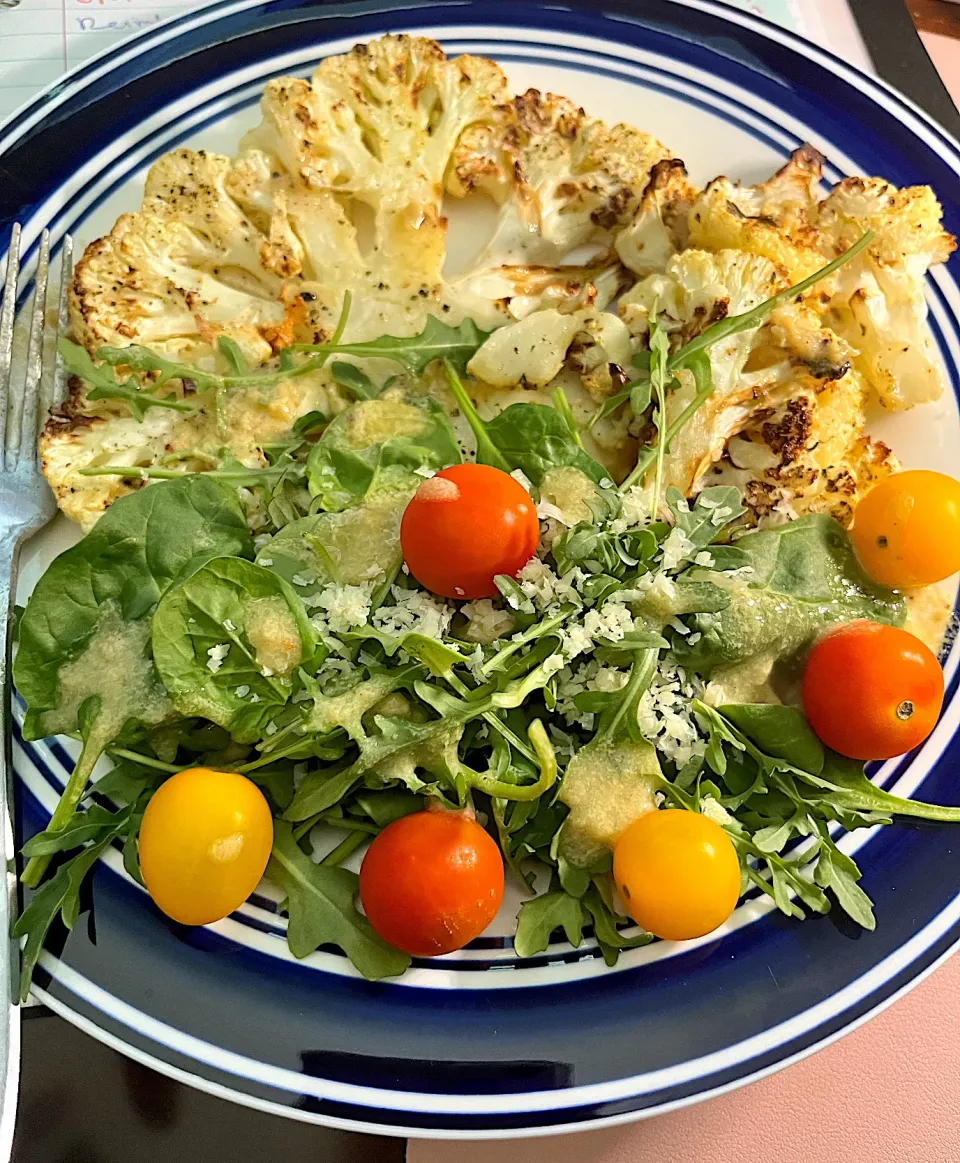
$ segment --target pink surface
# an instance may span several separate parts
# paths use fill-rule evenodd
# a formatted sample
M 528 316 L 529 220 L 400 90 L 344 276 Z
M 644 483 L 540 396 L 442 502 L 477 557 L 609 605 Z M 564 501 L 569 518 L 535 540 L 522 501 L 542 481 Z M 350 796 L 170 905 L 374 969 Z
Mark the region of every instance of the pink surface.
M 960 1158 L 960 957 L 954 957 L 914 990 L 863 1027 L 811 1057 L 740 1090 L 688 1108 L 628 1126 L 516 1143 L 410 1142 L 406 1163 L 501 1163 L 510 1158 L 522 1158 L 525 1163 L 735 1163 L 754 1158 L 789 1163 L 956 1163 Z
M 937 34 L 922 32 L 921 37 L 928 52 L 955 102 L 960 108 L 960 40 Z

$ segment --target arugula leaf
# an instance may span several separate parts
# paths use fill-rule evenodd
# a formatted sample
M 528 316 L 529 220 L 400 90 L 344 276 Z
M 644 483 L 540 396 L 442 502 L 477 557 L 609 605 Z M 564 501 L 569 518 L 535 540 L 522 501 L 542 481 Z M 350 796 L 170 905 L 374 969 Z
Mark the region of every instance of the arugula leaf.
M 29 857 L 36 855 L 49 855 L 60 852 L 70 851 L 102 836 L 104 832 L 114 829 L 117 823 L 117 813 L 94 803 L 82 812 L 78 812 L 64 829 L 53 831 L 49 829 L 34 835 L 23 847 L 23 854 Z
M 746 511 L 741 502 L 740 490 L 735 486 L 714 486 L 706 488 L 697 496 L 692 509 L 678 489 L 671 487 L 667 490 L 667 503 L 673 515 L 675 526 L 683 532 L 692 545 L 686 557 L 691 558 L 697 553 L 704 550 L 725 533 L 726 527 Z M 741 550 L 734 560 L 746 564 L 746 557 Z M 714 568 L 720 568 L 714 559 Z
M 221 557 L 207 562 L 182 582 L 170 588 L 161 600 L 152 620 L 152 642 L 156 667 L 177 710 L 184 716 L 199 715 L 228 729 L 239 742 L 253 743 L 261 738 L 265 727 L 293 692 L 293 669 L 312 656 L 319 640 L 302 604 L 292 587 L 270 570 L 239 558 Z
M 582 898 L 582 904 L 592 922 L 595 936 L 606 964 L 610 966 L 616 965 L 620 951 L 641 947 L 654 941 L 653 935 L 642 930 L 632 936 L 627 936 L 621 932 L 621 926 L 634 927 L 634 921 L 612 910 L 610 899 L 605 899 L 600 887 L 602 881 L 594 879 Z
M 693 616 L 692 627 L 701 634 L 693 646 L 678 637 L 674 645 L 678 660 L 707 676 L 718 665 L 732 665 L 766 652 L 782 660 L 797 656 L 827 625 L 863 618 L 902 626 L 906 611 L 904 598 L 873 583 L 860 569 L 845 531 L 834 519 L 820 514 L 803 517 L 779 528 L 754 532 L 739 538 L 735 546 L 745 554 L 751 574 L 733 586 L 719 574 L 716 582 L 727 590 L 730 604 L 716 614 Z
M 704 351 L 715 343 L 736 334 L 759 327 L 771 312 L 780 305 L 796 299 L 821 281 L 834 273 L 866 248 L 873 239 L 875 233 L 871 230 L 866 232 L 860 239 L 835 259 L 799 283 L 783 290 L 747 312 L 725 318 L 711 325 L 686 345 L 670 362 L 671 370 L 699 352 Z
M 286 479 L 295 479 L 304 476 L 303 466 L 294 462 L 290 462 L 259 468 L 249 468 L 237 462 L 229 462 L 223 467 L 194 473 L 179 469 L 115 465 L 103 465 L 80 469 L 79 474 L 86 477 L 113 476 L 134 480 L 174 481 L 199 476 L 236 487 L 254 487 L 272 484 L 276 485 Z
M 817 882 L 820 886 L 831 890 L 846 913 L 866 930 L 874 931 L 876 923 L 871 900 L 857 882 L 862 875 L 854 862 L 832 844 L 821 849 L 815 872 Z
M 423 809 L 424 801 L 423 797 L 401 789 L 388 789 L 383 791 L 365 790 L 357 794 L 351 806 L 351 811 L 360 811 L 372 820 L 375 826 L 381 829 L 398 819 Z
M 591 575 L 606 575 L 621 580 L 636 569 L 638 565 L 649 561 L 655 556 L 658 546 L 657 538 L 649 527 L 634 529 L 619 533 L 600 528 L 596 524 L 583 522 L 566 531 L 556 538 L 551 550 L 560 575 L 578 566 Z
M 357 782 L 358 778 L 349 766 L 339 771 L 320 770 L 308 773 L 299 784 L 292 801 L 284 813 L 284 819 L 293 822 L 302 822 L 320 814 L 337 804 L 349 793 Z
M 333 363 L 330 367 L 330 372 L 337 385 L 346 390 L 353 399 L 372 399 L 378 394 L 378 390 L 371 379 L 359 368 L 352 364 L 338 361 Z
M 116 813 L 106 813 L 101 809 L 95 810 L 97 832 L 91 832 L 92 824 L 87 829 L 95 840 L 69 860 L 60 865 L 53 877 L 35 892 L 13 927 L 12 933 L 15 938 L 26 937 L 21 956 L 20 983 L 20 1002 L 26 1002 L 35 969 L 51 926 L 59 916 L 68 930 L 72 930 L 80 913 L 80 893 L 84 880 L 101 855 L 112 842 L 124 834 L 134 818 L 140 823 L 133 806 Z M 49 848 L 56 840 L 49 828 L 39 846 L 44 853 L 67 850 L 61 847 Z M 73 829 L 74 837 L 80 836 L 82 829 L 78 827 Z
M 636 818 L 655 808 L 655 792 L 659 787 L 662 777 L 655 749 L 643 736 L 638 725 L 639 702 L 656 672 L 658 650 L 641 648 L 636 651 L 626 686 L 602 700 L 597 731 L 588 744 L 577 751 L 568 764 L 557 796 L 571 810 L 560 837 L 559 850 L 570 864 L 578 868 L 589 868 L 613 848 L 617 838 Z
M 412 376 L 422 375 L 428 365 L 435 360 L 444 360 L 463 372 L 469 360 L 491 333 L 482 331 L 472 319 L 466 318 L 458 325 L 450 325 L 432 314 L 427 319 L 423 329 L 418 335 L 407 337 L 382 336 L 373 341 L 319 345 L 293 345 L 290 351 L 311 352 L 330 354 L 347 354 L 359 358 L 376 358 L 389 359 L 399 364 Z
M 550 679 L 552 672 L 540 665 L 522 678 L 506 683 L 501 690 L 491 690 L 482 697 L 461 698 L 427 682 L 418 681 L 413 684 L 417 695 L 442 717 L 425 722 L 386 716 L 375 716 L 375 730 L 366 730 L 361 716 L 400 684 L 406 685 L 420 667 L 384 673 L 358 706 L 352 704 L 365 683 L 339 699 L 350 699 L 349 724 L 341 711 L 331 720 L 331 699 L 320 699 L 297 728 L 298 735 L 344 723 L 358 744 L 359 756 L 337 776 L 337 789 L 344 788 L 343 794 L 364 778 L 403 784 L 416 793 L 429 787 L 417 774 L 420 769 L 434 776 L 454 792 L 459 803 L 464 803 L 470 785 L 502 798 L 535 798 L 553 784 L 557 774 L 555 757 L 541 726 L 536 721 L 530 725 L 530 740 L 542 766 L 536 785 L 512 785 L 497 780 L 487 773 L 473 771 L 459 759 L 458 748 L 466 724 L 488 713 L 518 707 Z M 304 801 L 309 792 L 302 789 L 288 813 L 308 813 Z
M 583 911 L 579 900 L 561 890 L 549 892 L 522 904 L 517 917 L 517 927 L 514 939 L 514 950 L 520 958 L 529 958 L 548 949 L 551 936 L 555 930 L 562 929 L 569 943 L 578 948 L 582 940 Z
M 783 913 L 803 919 L 803 911 L 791 898 L 792 892 L 811 910 L 822 913 L 830 909 L 827 888 L 845 911 L 860 925 L 871 930 L 875 924 L 869 899 L 857 883 L 861 875 L 854 861 L 839 850 L 828 832 L 829 821 L 838 820 L 848 829 L 889 823 L 896 814 L 960 823 L 960 808 L 948 808 L 898 798 L 873 785 L 864 774 L 863 764 L 837 756 L 809 737 L 797 711 L 783 707 L 738 706 L 716 710 L 695 699 L 693 709 L 710 734 L 706 760 L 728 790 L 713 789 L 718 811 L 727 814 L 724 826 L 736 846 L 745 878 L 771 896 Z M 696 797 L 689 797 L 677 781 L 664 784 L 664 790 L 682 805 L 696 811 L 706 786 L 701 779 Z M 791 856 L 779 856 L 794 837 L 810 838 L 810 845 Z M 754 866 L 759 861 L 767 866 L 769 881 Z M 804 760 L 812 770 L 797 765 Z M 763 750 L 755 740 L 764 739 Z
M 877 787 L 866 775 L 863 764 L 828 751 L 823 769 L 819 773 L 805 772 L 800 773 L 808 783 L 827 792 L 826 802 L 839 809 L 857 813 L 879 813 L 885 816 L 904 816 L 944 822 L 960 822 L 960 807 L 949 807 L 898 797 Z
M 59 338 L 57 349 L 66 371 L 81 378 L 88 387 L 87 399 L 93 401 L 104 399 L 120 399 L 127 403 L 135 419 L 142 422 L 149 408 L 158 407 L 189 413 L 195 412 L 195 404 L 179 399 L 172 393 L 164 397 L 157 396 L 148 388 L 143 388 L 134 376 L 119 382 L 111 367 L 95 365 L 85 348 L 65 338 Z
M 266 875 L 277 884 L 286 895 L 284 907 L 289 917 L 287 939 L 291 952 L 298 958 L 304 958 L 323 945 L 333 944 L 343 950 L 357 970 L 370 981 L 402 974 L 410 964 L 409 956 L 387 945 L 354 906 L 359 884 L 358 875 L 340 868 L 317 864 L 300 849 L 288 823 L 278 819 L 275 823 L 274 845 Z
M 651 314 L 649 325 L 649 337 L 651 357 L 650 368 L 650 386 L 656 405 L 653 416 L 658 434 L 656 445 L 654 488 L 651 506 L 651 514 L 654 521 L 659 516 L 666 443 L 664 432 L 666 413 L 666 395 L 668 380 L 669 339 L 666 333 L 656 322 L 656 311 Z
M 307 464 L 307 475 L 311 494 L 326 511 L 340 511 L 376 492 L 413 491 L 422 481 L 415 470 L 426 468 L 435 470 L 461 462 L 460 450 L 447 417 L 439 405 L 427 397 L 412 397 L 406 400 L 381 397 L 359 401 L 340 413 L 326 429 L 311 451 Z
M 29 740 L 60 732 L 83 737 L 84 748 L 48 827 L 55 831 L 68 825 L 98 758 L 108 744 L 138 724 L 155 725 L 173 713 L 149 654 L 149 617 L 160 597 L 170 586 L 216 554 L 252 554 L 252 544 L 236 492 L 198 476 L 147 488 L 116 500 L 86 537 L 55 560 L 38 581 L 20 621 L 20 645 L 13 669 L 14 684 L 28 705 L 23 732 Z M 34 887 L 42 877 L 49 858 L 35 856 L 24 871 L 24 883 Z

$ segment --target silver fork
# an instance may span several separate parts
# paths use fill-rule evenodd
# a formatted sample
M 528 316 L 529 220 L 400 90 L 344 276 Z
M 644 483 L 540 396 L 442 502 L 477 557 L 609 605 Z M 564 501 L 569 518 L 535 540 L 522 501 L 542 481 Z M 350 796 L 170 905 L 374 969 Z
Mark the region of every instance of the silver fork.
M 8 587 L 0 595 L 0 718 L 3 742 L 0 776 L 0 828 L 5 868 L 15 869 L 10 808 L 13 802 L 8 671 L 10 648 L 8 628 L 15 593 L 19 553 L 21 544 L 50 521 L 56 511 L 55 498 L 38 467 L 38 431 L 50 406 L 62 399 L 64 374 L 59 358 L 49 358 L 56 345 L 49 341 L 47 317 L 54 309 L 50 272 L 50 240 L 48 230 L 42 232 L 34 288 L 34 301 L 28 319 L 26 366 L 22 380 L 13 374 L 14 339 L 22 228 L 15 223 L 10 237 L 0 315 L 0 586 Z M 0 1103 L 0 1150 L 10 1139 L 15 1112 L 19 1066 L 19 1010 L 14 1001 L 17 996 L 19 971 L 19 945 L 10 939 L 8 958 L 0 957 L 0 1004 L 6 1004 L 6 1015 L 0 1015 Z M 67 296 L 73 244 L 67 235 L 63 241 L 60 290 L 56 307 L 56 338 L 65 331 Z M 9 933 L 16 910 L 16 874 L 8 871 L 7 894 L 0 893 L 0 933 Z

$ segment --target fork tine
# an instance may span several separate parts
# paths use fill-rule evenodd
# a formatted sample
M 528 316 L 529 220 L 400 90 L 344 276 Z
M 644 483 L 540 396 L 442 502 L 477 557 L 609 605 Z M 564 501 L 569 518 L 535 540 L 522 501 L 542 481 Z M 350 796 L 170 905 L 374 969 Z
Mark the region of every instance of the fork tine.
M 12 228 L 8 250 L 2 302 L 0 306 L 0 466 L 1 468 L 11 383 L 11 363 L 20 256 L 21 228 L 20 223 L 15 223 Z
M 29 463 L 36 459 L 38 406 L 43 358 L 43 344 L 47 298 L 50 252 L 50 240 L 49 231 L 45 229 L 41 235 L 37 268 L 34 285 L 34 302 L 31 316 L 24 388 L 20 403 L 21 422 L 18 428 L 11 425 L 8 444 L 8 462 L 12 450 L 15 465 L 17 452 L 15 441 L 19 441 L 19 459 Z
M 61 253 L 61 274 L 56 335 L 57 339 L 66 335 L 68 322 L 68 292 L 72 276 L 73 258 L 73 240 L 71 234 L 66 234 L 63 239 Z M 59 406 L 66 397 L 66 384 L 68 376 L 61 357 L 58 352 L 56 358 L 50 398 L 47 402 L 43 415 L 52 407 Z

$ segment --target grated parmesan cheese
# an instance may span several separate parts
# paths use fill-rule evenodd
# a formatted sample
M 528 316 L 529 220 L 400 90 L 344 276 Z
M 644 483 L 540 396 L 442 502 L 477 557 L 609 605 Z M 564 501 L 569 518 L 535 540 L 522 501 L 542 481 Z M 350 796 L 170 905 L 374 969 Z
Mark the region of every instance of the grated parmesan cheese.
M 230 649 L 230 644 L 220 644 L 209 648 L 207 651 L 208 660 L 206 665 L 208 670 L 212 673 L 216 673 L 221 667 Z
M 440 639 L 448 629 L 455 610 L 452 605 L 421 590 L 406 590 L 394 585 L 390 591 L 395 603 L 391 606 L 382 606 L 370 617 L 371 624 L 379 630 L 399 637 L 406 633 L 418 633 L 425 636 Z

